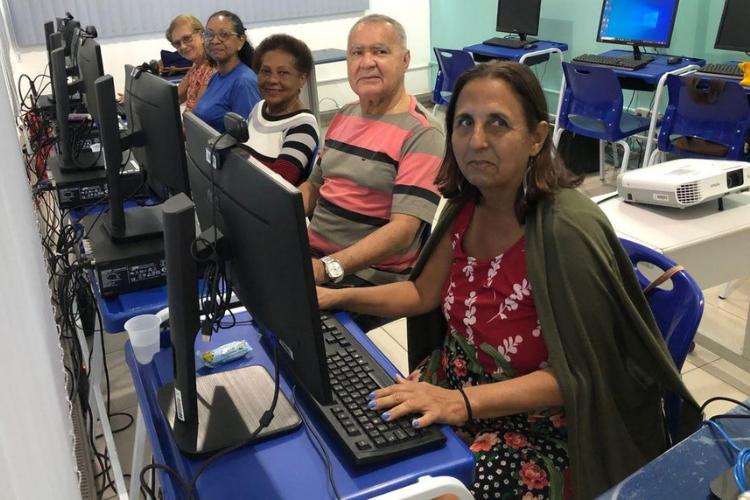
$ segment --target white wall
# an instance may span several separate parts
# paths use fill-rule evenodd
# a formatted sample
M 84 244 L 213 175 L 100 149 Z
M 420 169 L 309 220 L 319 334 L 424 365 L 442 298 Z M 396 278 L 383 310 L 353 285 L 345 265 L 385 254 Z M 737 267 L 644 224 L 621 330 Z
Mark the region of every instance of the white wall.
M 370 13 L 386 14 L 396 19 L 405 26 L 412 57 L 406 83 L 408 92 L 415 94 L 430 92 L 432 88 L 428 68 L 430 60 L 430 0 L 370 0 Z M 359 16 L 347 17 L 341 16 L 322 20 L 311 19 L 290 24 L 277 24 L 269 26 L 246 24 L 251 42 L 256 45 L 265 37 L 274 33 L 286 33 L 304 40 L 312 50 L 331 48 L 345 48 L 349 30 Z M 124 64 L 138 64 L 159 57 L 160 49 L 173 50 L 162 33 L 143 36 L 100 39 L 105 72 L 113 75 L 118 92 L 122 92 L 124 85 Z M 346 67 L 344 61 L 317 66 L 316 70 L 321 111 L 336 108 L 332 99 L 340 105 L 355 99 L 346 79 Z M 46 52 L 42 46 L 21 49 L 18 58 L 18 70 L 32 77 L 43 72 L 47 63 Z M 165 28 L 171 20 L 164 20 Z M 82 24 L 87 24 L 85 19 L 81 19 Z
M 62 357 L 51 307 L 50 296 L 30 189 L 26 178 L 11 106 L 11 94 L 4 82 L 0 87 L 0 142 L 2 178 L 0 185 L 0 240 L 0 341 L 4 354 L 0 363 L 0 483 L 0 499 L 51 498 L 64 500 L 80 498 L 73 454 L 72 429 L 64 384 Z M 4 26 L 0 23 L 0 35 L 3 46 L 9 41 Z

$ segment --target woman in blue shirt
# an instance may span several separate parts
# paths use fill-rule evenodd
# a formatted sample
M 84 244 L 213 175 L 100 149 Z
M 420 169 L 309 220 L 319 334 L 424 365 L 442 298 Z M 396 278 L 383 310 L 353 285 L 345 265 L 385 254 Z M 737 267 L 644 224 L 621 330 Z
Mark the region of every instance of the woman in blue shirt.
M 258 88 L 257 77 L 250 67 L 252 63 L 253 49 L 245 34 L 245 28 L 237 15 L 227 11 L 218 11 L 209 18 L 203 35 L 206 51 L 217 64 L 217 71 L 210 80 L 206 89 L 193 112 L 200 118 L 219 132 L 225 132 L 223 120 L 225 113 L 234 112 L 245 118 L 261 98 Z

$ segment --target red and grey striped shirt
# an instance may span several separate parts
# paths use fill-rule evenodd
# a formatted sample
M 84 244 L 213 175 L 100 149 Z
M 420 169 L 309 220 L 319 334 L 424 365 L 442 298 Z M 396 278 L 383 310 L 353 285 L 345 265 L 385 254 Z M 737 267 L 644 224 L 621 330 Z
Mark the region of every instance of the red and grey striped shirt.
M 311 182 L 321 185 L 320 194 L 308 231 L 311 249 L 315 254 L 328 255 L 354 244 L 386 224 L 394 213 L 411 215 L 423 221 L 422 227 L 409 247 L 388 257 L 375 265 L 357 272 L 357 276 L 375 284 L 389 283 L 406 279 L 421 249 L 424 232 L 432 223 L 440 198 L 434 183 L 446 143 L 439 122 L 410 96 L 409 111 L 390 115 L 371 115 L 363 113 L 358 102 L 344 106 L 336 115 L 329 127 L 316 165 L 310 177 Z

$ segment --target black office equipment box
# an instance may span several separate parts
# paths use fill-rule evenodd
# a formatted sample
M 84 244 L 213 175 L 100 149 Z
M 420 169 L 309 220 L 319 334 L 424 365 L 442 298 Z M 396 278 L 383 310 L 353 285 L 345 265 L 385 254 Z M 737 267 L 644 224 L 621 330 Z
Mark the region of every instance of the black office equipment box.
M 112 242 L 103 225 L 99 213 L 85 216 L 82 220 L 87 236 L 84 240 L 85 253 L 93 258 L 96 276 L 101 294 L 104 298 L 110 298 L 115 296 L 165 285 L 166 281 L 166 265 L 163 238 L 152 238 L 132 243 L 116 244 Z
M 108 195 L 108 185 L 106 171 L 99 168 L 67 172 L 61 172 L 58 160 L 62 156 L 54 156 L 48 163 L 48 172 L 55 188 L 60 209 L 65 210 L 92 205 L 98 202 L 105 203 Z M 141 173 L 136 167 L 129 163 L 120 174 L 124 193 L 134 198 L 143 198 L 145 192 Z
M 593 173 L 599 171 L 599 140 L 572 133 L 566 130 L 562 133 L 558 146 L 558 150 L 561 154 L 567 168 L 574 173 L 579 174 Z

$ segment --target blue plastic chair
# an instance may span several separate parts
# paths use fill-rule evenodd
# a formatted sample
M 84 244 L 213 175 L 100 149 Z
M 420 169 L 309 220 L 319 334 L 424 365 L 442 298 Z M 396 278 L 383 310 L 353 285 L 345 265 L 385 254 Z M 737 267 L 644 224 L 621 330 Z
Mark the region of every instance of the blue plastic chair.
M 435 105 L 433 108 L 433 114 L 435 114 L 438 106 L 447 106 L 450 100 L 453 88 L 458 77 L 465 71 L 475 65 L 472 56 L 467 52 L 461 50 L 434 48 L 439 70 L 437 75 L 435 87 L 433 93 L 433 101 Z
M 604 179 L 604 141 L 620 144 L 625 149 L 620 171 L 626 172 L 631 149 L 624 139 L 638 133 L 649 130 L 651 119 L 634 115 L 623 111 L 623 100 L 622 89 L 616 74 L 608 68 L 573 64 L 562 62 L 566 86 L 560 111 L 559 123 L 555 130 L 554 143 L 556 147 L 564 130 L 600 140 L 600 178 Z M 615 166 L 617 166 L 617 156 L 615 147 Z
M 722 158 L 730 160 L 748 160 L 748 156 L 743 152 L 750 128 L 750 107 L 746 90 L 735 81 L 723 81 L 724 88 L 715 98 L 715 102 L 699 103 L 690 95 L 694 93 L 698 95 L 711 93 L 710 79 L 705 78 L 693 80 L 670 74 L 667 79 L 669 102 L 665 112 L 657 144 L 658 149 L 649 160 L 649 164 L 653 163 L 656 157 L 657 151 L 674 154 L 682 157 L 711 159 Z M 679 148 L 672 142 L 679 136 L 701 138 L 725 146 L 727 150 L 726 156 L 714 156 L 687 151 Z M 694 90 L 689 89 L 688 82 L 699 82 Z
M 646 297 L 668 349 L 678 370 L 681 371 L 692 344 L 702 317 L 704 302 L 702 291 L 693 278 L 686 271 L 682 270 L 671 276 L 672 290 L 656 287 L 645 293 Z M 641 287 L 645 290 L 651 282 L 638 268 L 638 263 L 648 263 L 666 272 L 677 264 L 658 252 L 644 246 L 625 239 L 619 239 L 632 262 Z M 668 428 L 674 442 L 676 442 L 679 417 L 683 401 L 676 393 L 668 392 L 665 398 L 665 411 Z

